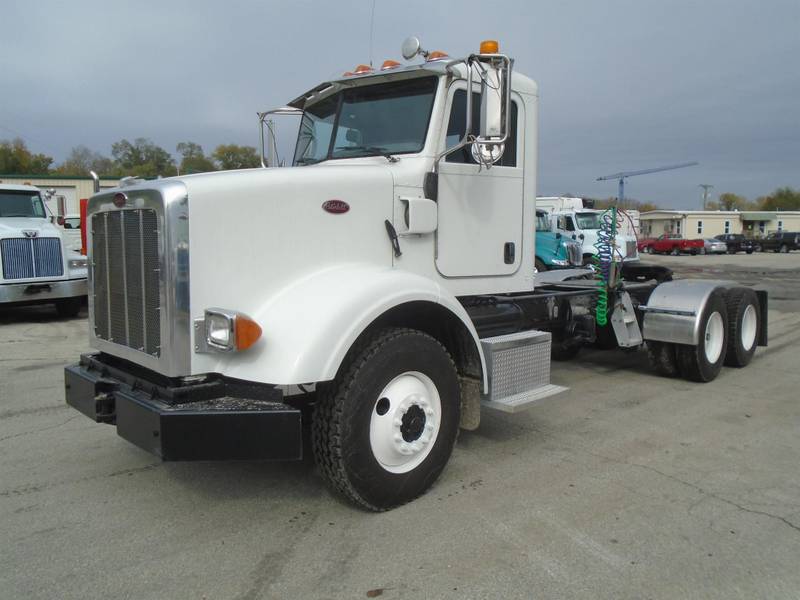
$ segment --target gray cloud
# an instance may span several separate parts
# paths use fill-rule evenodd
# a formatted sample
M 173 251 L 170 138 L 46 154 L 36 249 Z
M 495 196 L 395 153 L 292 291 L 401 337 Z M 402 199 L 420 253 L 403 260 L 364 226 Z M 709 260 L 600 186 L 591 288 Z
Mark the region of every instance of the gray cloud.
M 416 33 L 427 46 L 461 56 L 477 49 L 480 39 L 495 38 L 516 60 L 516 68 L 538 80 L 541 92 L 539 189 L 542 194 L 575 193 L 594 196 L 615 195 L 615 183 L 593 181 L 600 174 L 694 160 L 701 166 L 629 180 L 628 195 L 670 206 L 698 207 L 700 182 L 715 184 L 714 192 L 733 191 L 754 197 L 782 185 L 800 186 L 800 35 L 800 4 L 795 0 L 670 0 L 633 0 L 538 2 L 449 2 L 376 0 L 373 59 L 398 58 L 402 38 Z M 369 0 L 328 2 L 209 1 L 71 2 L 6 0 L 3 11 L 4 31 L 0 44 L 0 138 L 20 132 L 32 148 L 63 160 L 70 148 L 82 143 L 106 154 L 118 138 L 149 137 L 171 151 L 182 140 L 198 141 L 208 150 L 223 142 L 257 144 L 256 110 L 280 105 L 321 80 L 369 60 Z

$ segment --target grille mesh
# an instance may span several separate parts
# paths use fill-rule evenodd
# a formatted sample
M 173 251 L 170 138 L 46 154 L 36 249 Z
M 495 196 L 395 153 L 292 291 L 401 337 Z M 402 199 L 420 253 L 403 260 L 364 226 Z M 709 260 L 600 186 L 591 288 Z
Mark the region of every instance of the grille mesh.
M 2 262 L 3 278 L 7 280 L 62 276 L 64 272 L 60 240 L 59 238 L 10 238 L 0 240 L 0 254 L 2 254 Z
M 136 209 L 94 214 L 92 218 L 94 305 L 95 335 L 99 338 L 156 356 L 160 356 L 160 313 L 158 240 L 158 219 L 155 211 L 151 209 Z

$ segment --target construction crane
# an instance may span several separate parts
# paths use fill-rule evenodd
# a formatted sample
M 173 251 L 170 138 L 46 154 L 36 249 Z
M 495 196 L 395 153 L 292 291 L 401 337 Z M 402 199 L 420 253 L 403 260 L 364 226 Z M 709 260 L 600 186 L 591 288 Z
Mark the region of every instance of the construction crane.
M 635 171 L 626 171 L 599 177 L 595 180 L 598 181 L 612 180 L 617 179 L 619 183 L 618 202 L 621 206 L 624 200 L 624 186 L 625 180 L 629 177 L 677 169 L 698 165 L 698 162 L 690 162 L 673 165 Z

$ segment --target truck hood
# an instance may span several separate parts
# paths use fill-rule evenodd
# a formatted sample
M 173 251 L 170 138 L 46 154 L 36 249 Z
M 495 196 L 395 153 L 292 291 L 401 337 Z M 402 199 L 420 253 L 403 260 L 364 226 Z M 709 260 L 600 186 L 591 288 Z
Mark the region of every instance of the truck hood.
M 365 263 L 390 268 L 393 262 L 392 245 L 386 231 L 385 220 L 394 220 L 394 182 L 391 169 L 383 165 L 342 164 L 335 166 L 316 165 L 304 167 L 257 169 L 216 173 L 180 178 L 187 189 L 192 309 L 195 317 L 202 316 L 203 308 L 214 306 L 237 309 L 255 317 L 268 299 L 293 282 L 318 271 L 346 263 Z
M 50 237 L 61 237 L 59 230 L 50 223 L 47 219 L 39 218 L 11 217 L 0 218 L 0 237 L 23 237 L 22 231 L 36 231 L 39 237 L 45 236 Z

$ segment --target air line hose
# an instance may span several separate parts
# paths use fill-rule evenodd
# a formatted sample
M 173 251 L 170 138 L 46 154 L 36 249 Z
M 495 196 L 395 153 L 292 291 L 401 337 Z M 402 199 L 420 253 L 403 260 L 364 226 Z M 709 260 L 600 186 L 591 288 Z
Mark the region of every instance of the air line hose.
M 600 215 L 600 226 L 594 246 L 598 253 L 594 257 L 595 275 L 598 293 L 595 311 L 596 323 L 601 326 L 605 326 L 608 321 L 608 290 L 611 273 L 611 268 L 614 252 L 614 245 L 617 229 L 617 207 L 612 207 Z

